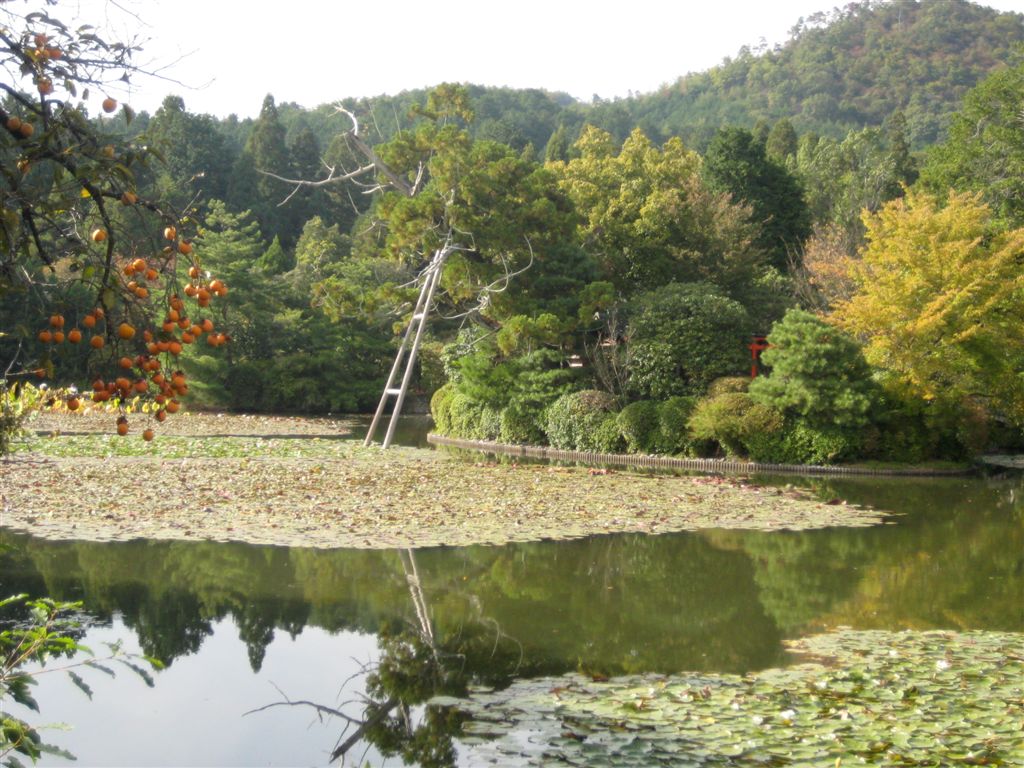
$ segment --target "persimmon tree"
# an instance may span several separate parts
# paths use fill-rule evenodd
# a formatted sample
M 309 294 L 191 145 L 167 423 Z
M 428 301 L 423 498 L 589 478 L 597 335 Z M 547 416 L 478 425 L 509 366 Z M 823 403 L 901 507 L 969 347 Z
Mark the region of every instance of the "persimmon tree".
M 188 383 L 175 362 L 184 345 L 201 340 L 216 347 L 227 339 L 213 328 L 207 307 L 228 288 L 201 268 L 192 204 L 178 207 L 142 195 L 136 185 L 136 172 L 156 157 L 143 135 L 128 138 L 133 111 L 110 96 L 140 72 L 131 61 L 138 49 L 129 44 L 107 42 L 89 25 L 74 29 L 46 11 L 18 14 L 8 3 L 0 7 L 0 92 L 0 231 L 0 370 L 4 389 L 31 376 L 67 384 L 73 377 L 89 376 L 93 401 L 123 403 L 133 396 L 152 401 L 151 416 L 159 422 L 179 408 L 178 398 L 188 393 Z M 123 406 L 116 425 L 120 434 L 129 432 Z M 68 408 L 79 408 L 80 396 L 67 395 Z M 141 433 L 150 440 L 154 431 L 149 427 Z

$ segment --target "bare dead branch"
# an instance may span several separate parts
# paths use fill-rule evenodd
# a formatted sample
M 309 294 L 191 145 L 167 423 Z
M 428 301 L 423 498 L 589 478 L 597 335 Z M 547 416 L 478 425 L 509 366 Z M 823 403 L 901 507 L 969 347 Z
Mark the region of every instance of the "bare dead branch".
M 355 179 L 374 170 L 375 166 L 371 163 L 350 172 L 344 173 L 340 176 L 336 175 L 337 167 L 328 166 L 328 175 L 325 179 L 315 180 L 293 179 L 260 169 L 258 172 L 271 178 L 293 185 L 293 189 L 278 205 L 279 207 L 285 205 L 303 188 L 314 188 Z
M 452 315 L 441 315 L 445 320 L 466 318 L 471 315 L 481 313 L 489 306 L 492 295 L 502 293 L 507 290 L 513 278 L 526 272 L 533 266 L 535 257 L 530 240 L 525 237 L 530 257 L 528 263 L 519 270 L 511 271 L 509 263 L 504 254 L 499 254 L 504 273 L 489 284 L 481 288 L 477 295 L 478 299 L 477 304 L 462 312 Z
M 261 174 L 292 185 L 293 189 L 278 205 L 286 205 L 302 188 L 319 187 L 349 181 L 357 182 L 359 178 L 374 172 L 385 179 L 387 184 L 366 185 L 366 192 L 371 193 L 383 190 L 389 185 L 404 195 L 410 197 L 418 193 L 424 180 L 425 168 L 423 162 L 419 163 L 414 182 L 410 185 L 408 181 L 382 161 L 371 146 L 360 137 L 358 120 L 353 113 L 338 104 L 334 110 L 347 116 L 352 121 L 352 128 L 343 135 L 349 145 L 353 147 L 367 160 L 366 164 L 352 171 L 344 171 L 338 176 L 336 167 L 324 164 L 328 171 L 327 177 L 319 180 L 293 179 L 260 169 Z
M 273 702 L 269 704 L 244 712 L 243 716 L 261 712 L 272 708 L 284 706 L 307 706 L 312 708 L 319 713 L 338 717 L 352 724 L 359 724 L 363 722 L 336 709 L 310 701 L 304 700 L 286 700 L 284 701 Z

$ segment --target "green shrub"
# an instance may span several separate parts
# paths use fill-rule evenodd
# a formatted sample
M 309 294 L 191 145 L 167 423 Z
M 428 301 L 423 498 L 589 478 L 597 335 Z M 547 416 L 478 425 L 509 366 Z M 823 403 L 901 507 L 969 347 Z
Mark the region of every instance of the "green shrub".
M 792 453 L 787 438 L 787 432 L 783 418 L 772 422 L 773 428 L 749 431 L 744 438 L 744 445 L 747 452 L 747 456 L 751 461 L 774 464 L 799 464 L 804 463 L 801 458 Z M 757 406 L 762 408 L 766 406 Z
M 744 393 L 727 393 L 714 398 L 708 398 L 698 401 L 688 423 L 692 438 L 702 444 L 702 453 L 706 453 L 708 448 L 716 445 L 730 455 L 738 455 L 744 452 L 742 437 L 743 427 L 743 415 L 753 404 L 748 395 Z
M 472 440 L 494 440 L 499 437 L 501 425 L 500 411 L 473 400 L 460 392 L 456 391 L 450 397 L 444 396 L 439 404 L 443 420 L 446 400 L 448 426 L 447 435 L 453 437 Z
M 478 419 L 473 432 L 474 439 L 485 440 L 496 440 L 500 437 L 501 429 L 501 411 L 486 405 L 480 407 Z
M 857 456 L 860 446 L 860 441 L 848 431 L 832 428 L 817 428 L 802 422 L 796 422 L 787 428 L 784 440 L 784 463 L 817 464 L 832 464 L 844 459 Z
M 594 450 L 603 453 L 621 453 L 626 450 L 626 444 L 619 427 L 618 414 L 607 413 L 594 432 Z
M 189 397 L 190 405 L 201 408 L 243 408 L 235 405 L 235 397 L 225 384 L 230 374 L 234 373 L 231 366 L 222 358 L 198 354 L 190 349 L 191 354 L 182 356 L 181 364 L 190 381 Z M 232 382 L 240 386 L 239 400 L 249 403 L 243 409 L 251 411 L 259 409 L 259 400 L 262 389 L 262 381 L 258 371 L 240 371 L 232 376 Z
M 745 369 L 748 352 L 745 345 L 749 337 L 750 319 L 743 306 L 722 294 L 717 286 L 701 283 L 672 283 L 635 299 L 630 307 L 633 314 L 629 324 L 631 362 L 629 369 L 631 389 L 641 397 L 662 399 L 675 395 L 700 395 L 712 380 L 722 376 L 736 374 Z
M 646 400 L 632 403 L 623 408 L 617 417 L 618 429 L 624 439 L 629 453 L 656 453 L 659 434 L 659 424 L 658 405 L 655 401 Z
M 935 455 L 938 443 L 937 435 L 925 421 L 924 414 L 926 403 L 919 400 L 904 400 L 887 392 L 879 421 L 877 442 L 875 451 L 877 458 L 889 461 L 916 463 L 925 461 Z
M 260 408 L 266 412 L 332 413 L 349 413 L 370 410 L 377 406 L 383 385 L 379 374 L 365 377 L 354 376 L 349 363 L 335 352 L 326 350 L 321 352 L 283 354 L 270 361 L 261 361 L 263 379 Z
M 756 462 L 777 463 L 786 456 L 780 446 L 784 443 L 786 431 L 786 420 L 781 412 L 773 408 L 754 402 L 744 415 L 744 423 L 741 438 L 746 457 Z
M 516 444 L 538 445 L 543 443 L 545 439 L 543 431 L 537 421 L 537 414 L 532 410 L 523 408 L 518 403 L 509 406 L 501 411 L 499 436 L 502 442 Z
M 607 415 L 615 410 L 615 400 L 610 394 L 595 390 L 585 390 L 560 396 L 547 410 L 545 416 L 545 433 L 551 446 L 562 449 L 587 451 L 600 450 L 597 444 L 596 431 Z
M 263 395 L 264 374 L 260 365 L 254 362 L 241 361 L 227 368 L 224 383 L 224 388 L 228 393 L 230 409 L 248 412 L 261 410 Z
M 729 376 L 716 379 L 709 385 L 705 396 L 709 398 L 714 398 L 720 395 L 730 393 L 742 393 L 748 391 L 751 381 L 750 377 L 742 376 Z
M 976 455 L 987 447 L 991 438 L 993 419 L 983 404 L 969 398 L 955 405 L 949 400 L 924 401 L 907 387 L 888 382 L 877 418 L 877 435 L 873 452 L 879 459 L 914 463 L 935 459 L 964 460 Z
M 451 431 L 451 402 L 456 392 L 454 385 L 450 383 L 446 383 L 435 391 L 431 398 L 430 409 L 434 423 L 434 431 L 441 435 L 449 435 Z
M 474 440 L 480 418 L 481 405 L 460 392 L 456 392 L 452 397 L 449 404 L 449 435 L 454 437 Z
M 702 400 L 698 402 L 688 423 L 691 435 L 703 454 L 717 445 L 729 456 L 748 457 L 754 452 L 764 459 L 774 438 L 784 430 L 784 418 L 778 410 L 754 402 L 748 394 L 733 392 Z
M 674 396 L 658 405 L 658 430 L 656 442 L 656 451 L 663 454 L 674 455 L 687 454 L 691 448 L 691 443 L 687 423 L 694 410 L 697 401 L 695 397 L 681 396 Z

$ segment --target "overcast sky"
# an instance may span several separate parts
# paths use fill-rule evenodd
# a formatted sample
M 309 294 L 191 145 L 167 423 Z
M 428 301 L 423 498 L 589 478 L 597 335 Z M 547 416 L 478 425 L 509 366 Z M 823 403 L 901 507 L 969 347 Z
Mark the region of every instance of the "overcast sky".
M 708 69 L 747 45 L 783 43 L 799 18 L 830 9 L 838 3 L 821 0 L 525 0 L 507 4 L 476 0 L 277 0 L 62 0 L 55 13 L 66 16 L 76 11 L 117 38 L 135 36 L 145 43 L 137 62 L 157 67 L 176 82 L 139 80 L 129 93 L 111 93 L 139 109 L 154 111 L 168 92 L 181 95 L 190 111 L 218 115 L 255 116 L 266 93 L 310 108 L 342 98 L 394 93 L 450 81 L 563 91 L 587 101 L 595 94 L 605 98 L 652 91 L 688 72 Z M 987 0 L 981 4 L 1024 13 L 1024 0 Z M 41 0 L 15 0 L 9 8 L 39 6 Z

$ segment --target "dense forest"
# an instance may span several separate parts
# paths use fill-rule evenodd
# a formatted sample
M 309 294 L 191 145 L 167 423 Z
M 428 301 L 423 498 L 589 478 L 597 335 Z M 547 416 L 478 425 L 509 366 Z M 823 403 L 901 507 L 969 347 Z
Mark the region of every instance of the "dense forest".
M 825 462 L 865 456 L 898 460 L 959 458 L 1020 434 L 1024 403 L 1019 371 L 1024 360 L 1018 256 L 1024 246 L 1024 138 L 1024 16 L 954 1 L 858 3 L 797 22 L 788 41 L 772 50 L 745 50 L 710 71 L 685 76 L 657 93 L 582 105 L 563 94 L 457 85 L 307 109 L 266 97 L 255 121 L 190 113 L 183 98 L 170 94 L 154 114 L 95 116 L 91 124 L 113 154 L 144 145 L 153 155 L 130 176 L 133 197 L 167 201 L 189 228 L 202 268 L 226 280 L 232 292 L 211 311 L 232 341 L 221 349 L 190 347 L 180 357 L 199 405 L 247 410 L 319 412 L 366 411 L 374 406 L 418 289 L 416 277 L 437 247 L 454 244 L 441 283 L 438 315 L 422 352 L 417 391 L 433 395 L 437 429 L 448 434 L 600 450 L 741 455 L 768 461 Z M 45 362 L 53 356 L 24 321 L 53 298 L 39 280 L 27 287 L 6 275 L 0 327 L 20 331 L 0 338 L 0 360 L 27 345 Z M 42 170 L 17 167 L 20 136 L 3 143 L 7 192 L 41 181 Z M 86 380 L 94 357 L 79 349 L 60 355 L 64 383 Z M 768 333 L 767 373 L 749 383 L 750 338 Z M 67 315 L 85 314 L 91 299 L 73 291 L 61 297 Z M 8 94 L 6 113 L 21 109 L 18 97 Z

